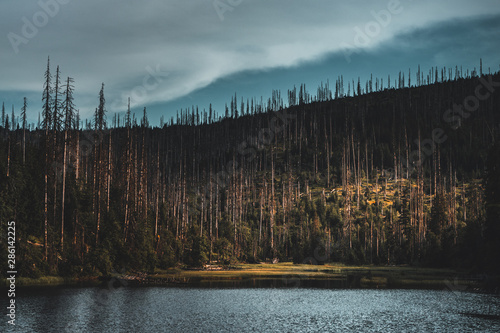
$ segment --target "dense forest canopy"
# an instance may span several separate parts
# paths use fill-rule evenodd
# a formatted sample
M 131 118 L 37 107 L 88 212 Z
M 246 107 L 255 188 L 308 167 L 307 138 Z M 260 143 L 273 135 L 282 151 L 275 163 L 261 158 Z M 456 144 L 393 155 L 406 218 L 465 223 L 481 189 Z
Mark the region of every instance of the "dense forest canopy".
M 276 259 L 301 263 L 341 262 L 346 263 L 401 264 L 460 267 L 472 271 L 493 271 L 497 269 L 500 238 L 500 75 L 455 68 L 433 68 L 427 73 L 417 70 L 415 76 L 400 74 L 398 80 L 372 78 L 363 86 L 360 81 L 346 82 L 339 76 L 332 91 L 328 82 L 321 84 L 314 97 L 302 85 L 287 92 L 285 103 L 280 91 L 274 91 L 267 101 L 234 97 L 221 116 L 213 110 L 185 109 L 161 127 L 150 127 L 146 107 L 138 120 L 129 107 L 123 120 L 116 115 L 109 121 L 106 115 L 105 84 L 101 86 L 93 119 L 82 122 L 73 101 L 73 78 L 62 79 L 59 68 L 53 73 L 48 62 L 43 82 L 42 108 L 37 126 L 28 126 L 26 113 L 32 108 L 24 98 L 20 118 L 8 113 L 3 104 L 0 132 L 0 219 L 5 222 L 16 220 L 19 274 L 32 277 L 48 274 L 74 276 L 106 274 L 123 268 L 146 271 L 180 265 L 199 267 L 210 262 L 225 264 L 237 261 L 255 262 Z M 1 246 L 6 248 L 3 235 Z

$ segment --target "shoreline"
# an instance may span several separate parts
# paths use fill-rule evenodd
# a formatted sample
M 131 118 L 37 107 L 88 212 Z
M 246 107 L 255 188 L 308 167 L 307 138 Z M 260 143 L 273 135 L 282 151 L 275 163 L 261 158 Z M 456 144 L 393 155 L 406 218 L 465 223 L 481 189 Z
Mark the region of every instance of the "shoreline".
M 299 288 L 366 289 L 418 289 L 499 293 L 500 278 L 496 276 L 466 274 L 452 269 L 442 269 L 405 266 L 348 266 L 336 264 L 314 265 L 304 265 L 287 263 L 277 264 L 239 264 L 229 267 L 209 266 L 205 269 L 184 269 L 176 268 L 165 270 L 158 270 L 151 274 L 136 272 L 100 277 L 70 278 L 51 276 L 46 276 L 36 279 L 20 277 L 16 279 L 16 287 L 22 288 L 37 287 L 70 286 L 135 286 L 195 287 L 208 288 Z M 7 287 L 7 280 L 3 278 L 2 287 Z

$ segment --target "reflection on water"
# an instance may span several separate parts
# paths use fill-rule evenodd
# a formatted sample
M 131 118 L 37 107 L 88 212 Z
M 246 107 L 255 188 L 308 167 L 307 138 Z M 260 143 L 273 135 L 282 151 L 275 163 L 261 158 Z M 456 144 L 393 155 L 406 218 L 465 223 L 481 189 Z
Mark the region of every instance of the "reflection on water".
M 4 320 L 0 326 L 0 331 L 25 332 L 229 332 L 412 332 L 432 331 L 455 332 L 500 332 L 500 300 L 499 296 L 461 292 L 418 290 L 390 290 L 302 289 L 262 288 L 215 289 L 146 287 L 109 289 L 97 288 L 70 288 L 28 289 L 17 295 L 17 325 L 14 331 Z

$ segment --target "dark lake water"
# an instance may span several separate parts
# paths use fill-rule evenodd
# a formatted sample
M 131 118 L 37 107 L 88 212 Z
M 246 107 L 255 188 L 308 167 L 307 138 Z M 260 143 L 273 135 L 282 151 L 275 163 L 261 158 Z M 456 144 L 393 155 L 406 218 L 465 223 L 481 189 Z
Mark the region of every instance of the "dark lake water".
M 101 288 L 66 288 L 26 289 L 16 295 L 17 313 L 15 329 L 6 325 L 7 317 L 3 318 L 0 331 L 5 332 L 500 332 L 500 300 L 499 296 L 464 292 L 417 290 L 375 290 L 258 288 L 228 289 L 177 288 L 155 287 L 105 289 Z

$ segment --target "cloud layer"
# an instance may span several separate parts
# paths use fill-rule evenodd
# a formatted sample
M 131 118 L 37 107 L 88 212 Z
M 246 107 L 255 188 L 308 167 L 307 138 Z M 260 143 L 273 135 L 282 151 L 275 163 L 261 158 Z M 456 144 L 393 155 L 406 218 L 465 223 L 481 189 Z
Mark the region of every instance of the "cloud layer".
M 327 0 L 306 1 L 300 0 L 189 0 L 151 0 L 139 2 L 130 0 L 87 1 L 67 0 L 45 0 L 26 2 L 8 0 L 0 2 L 0 29 L 3 33 L 0 43 L 0 95 L 19 94 L 34 96 L 34 108 L 40 96 L 46 59 L 50 54 L 52 64 L 61 66 L 63 77 L 70 76 L 75 78 L 76 102 L 84 117 L 89 116 L 96 105 L 101 82 L 105 82 L 109 111 L 121 111 L 125 108 L 127 97 L 131 97 L 133 107 L 176 100 L 207 86 L 219 79 L 247 70 L 269 70 L 285 67 L 297 67 L 304 63 L 321 59 L 334 52 L 344 52 L 349 46 L 357 50 L 375 50 L 377 46 L 392 40 L 401 33 L 421 29 L 431 24 L 482 15 L 500 14 L 500 2 L 493 0 L 473 2 L 464 0 L 422 1 L 407 0 L 339 2 Z M 379 13 L 382 20 L 377 31 L 375 13 Z M 364 32 L 368 38 L 361 43 L 358 30 Z

